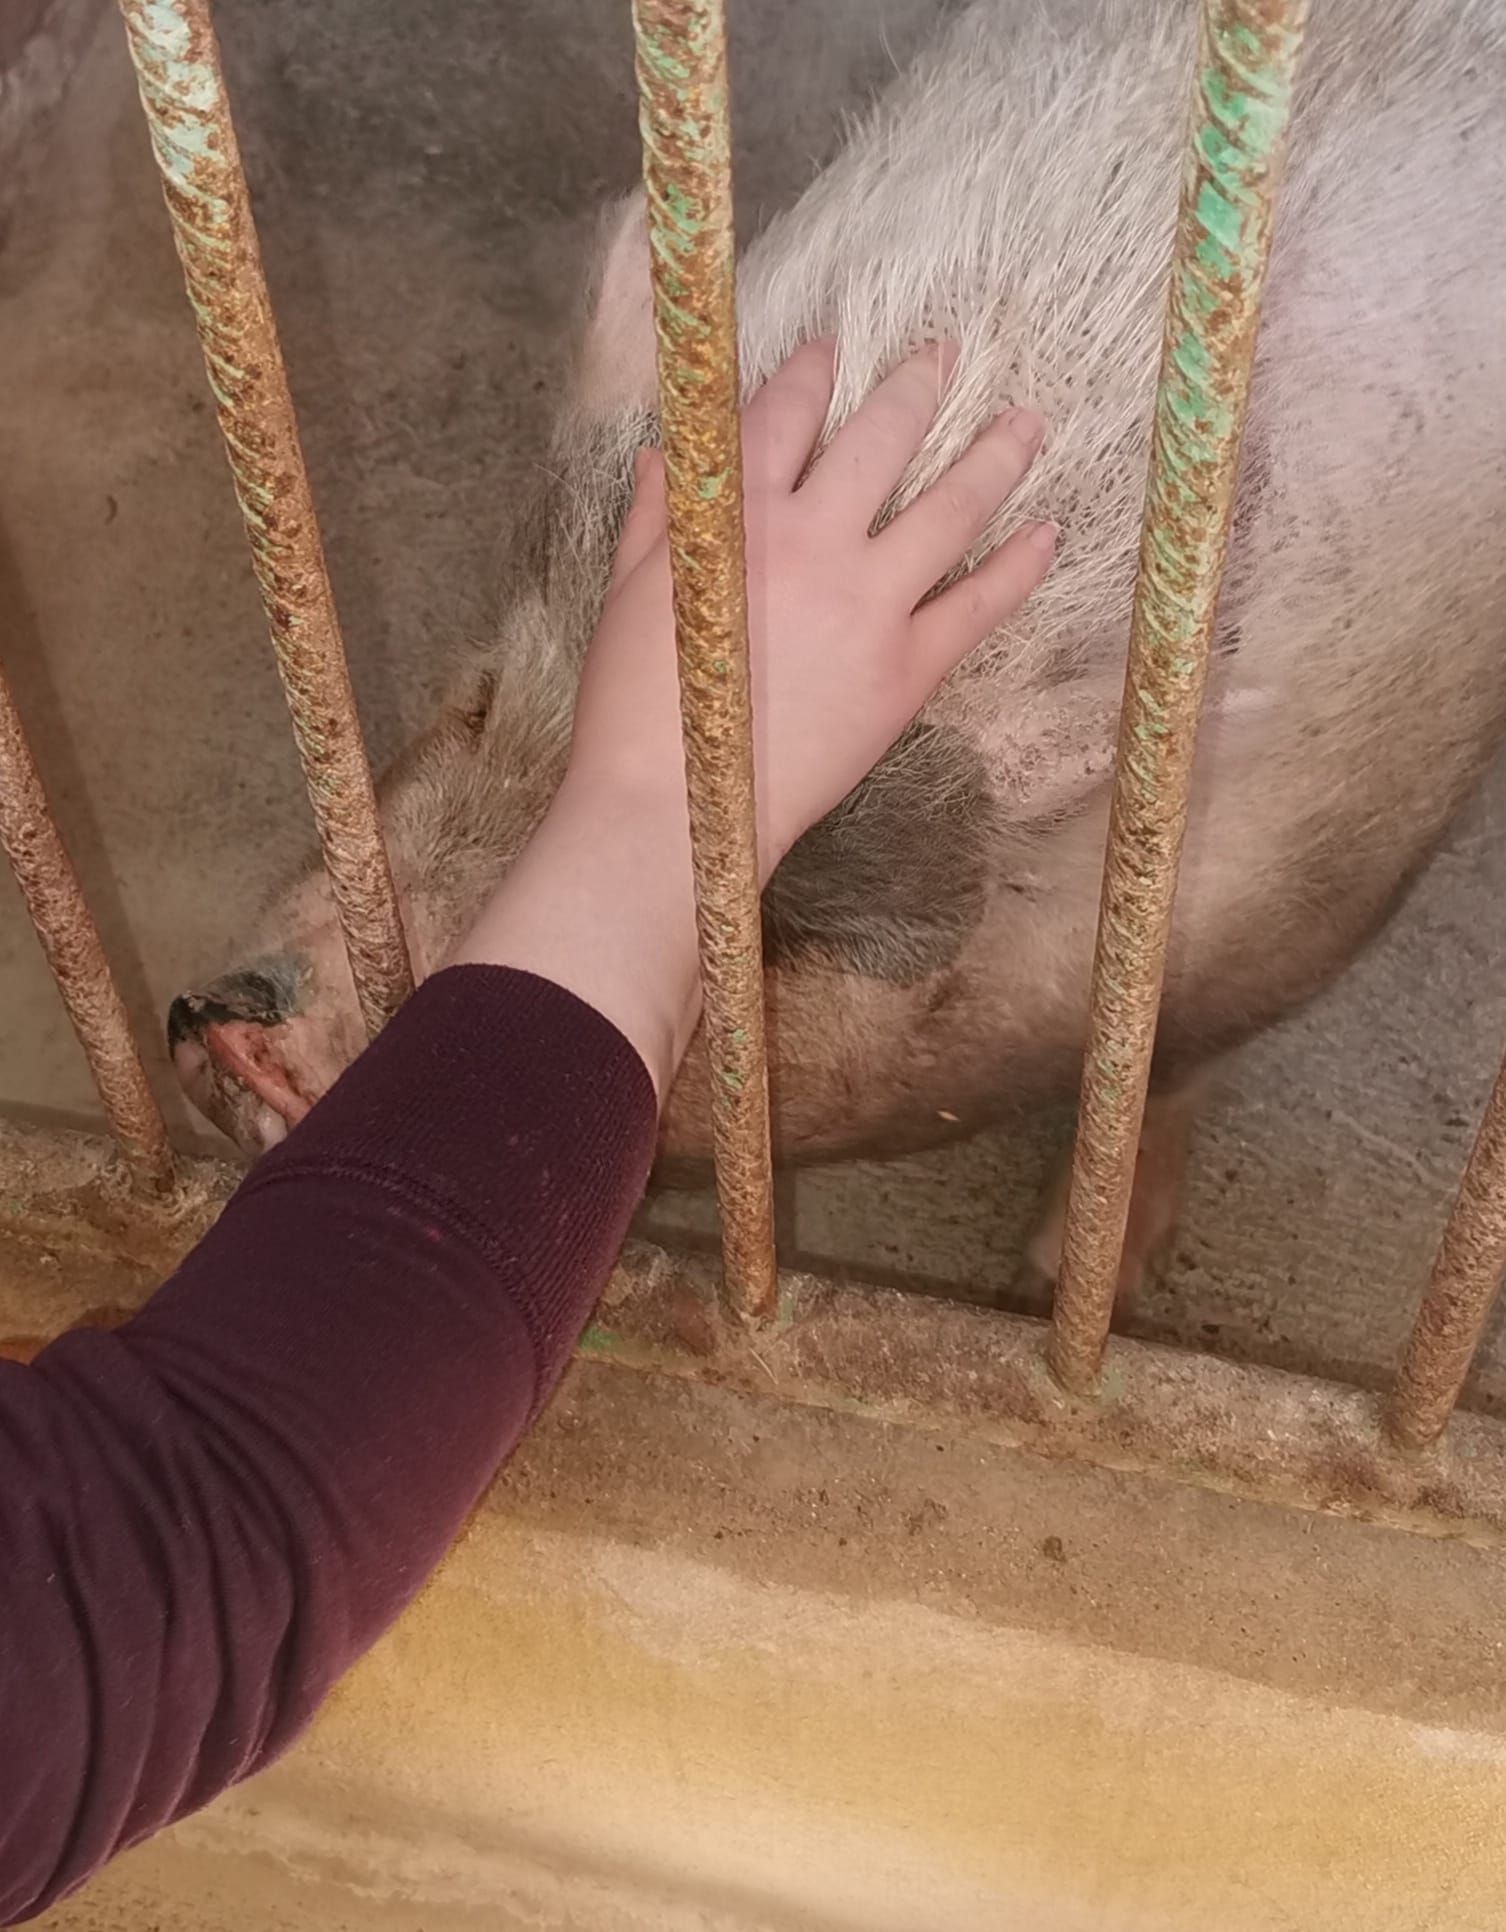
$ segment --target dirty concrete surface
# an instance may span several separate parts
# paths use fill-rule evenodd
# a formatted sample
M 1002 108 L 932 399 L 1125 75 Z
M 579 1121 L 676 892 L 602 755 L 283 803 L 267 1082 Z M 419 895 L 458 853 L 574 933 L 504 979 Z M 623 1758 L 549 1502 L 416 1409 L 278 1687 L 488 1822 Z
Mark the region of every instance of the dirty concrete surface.
M 378 762 L 419 725 L 452 643 L 488 626 L 505 510 L 540 458 L 594 209 L 634 180 L 636 158 L 625 6 L 614 0 L 520 0 L 502 16 L 484 0 L 435 0 L 380 14 L 354 0 L 221 0 L 218 17 L 361 705 Z M 0 648 L 181 1144 L 210 1145 L 177 1096 L 161 1045 L 160 1018 L 172 994 L 224 961 L 255 907 L 301 859 L 310 837 L 305 804 L 114 11 L 107 11 L 27 197 L 0 245 Z M 1498 769 L 1386 935 L 1334 993 L 1236 1060 L 1200 1132 L 1190 1202 L 1163 1274 L 1127 1313 L 1127 1328 L 1259 1360 L 1377 1384 L 1394 1358 L 1506 1030 L 1506 773 Z M 781 1181 L 781 1231 L 791 1260 L 937 1293 L 1008 1297 L 1035 1195 L 1066 1119 L 897 1163 L 836 1168 Z M 752 0 L 735 10 L 741 199 L 746 223 L 793 196 L 836 138 L 836 123 L 948 9 L 932 0 Z M 98 1118 L 81 1061 L 8 878 L 0 882 L 0 1107 L 26 1118 L 83 1124 Z M 709 1241 L 715 1222 L 705 1197 L 663 1196 L 645 1211 L 649 1228 Z M 1506 1406 L 1499 1321 L 1470 1400 Z
M 336 1696 L 299 1752 L 169 1834 L 130 1854 L 45 1922 L 53 1931 L 368 1932 L 1024 1932 L 1348 1932 L 1484 1932 L 1499 1925 L 1506 1716 L 1499 1632 L 1499 1554 L 1449 1545 L 903 1428 L 579 1363 L 433 1583 Z

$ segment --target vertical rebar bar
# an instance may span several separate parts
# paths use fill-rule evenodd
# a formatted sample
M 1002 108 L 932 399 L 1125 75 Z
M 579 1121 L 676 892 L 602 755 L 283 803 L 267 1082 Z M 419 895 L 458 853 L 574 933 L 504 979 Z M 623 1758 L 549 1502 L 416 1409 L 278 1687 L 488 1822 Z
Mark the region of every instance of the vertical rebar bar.
M 1092 986 L 1092 1000 L 1076 1141 L 1049 1355 L 1053 1370 L 1070 1389 L 1089 1389 L 1099 1373 L 1122 1255 L 1154 1043 L 1201 705 L 1226 550 L 1294 71 L 1306 14 L 1306 0 L 1203 0 L 1195 87 L 1171 273 Z
M 676 625 L 726 1287 L 731 1306 L 749 1320 L 768 1319 L 777 1303 L 747 620 L 726 35 L 722 0 L 634 0 L 643 163 L 647 197 Z
M 1423 1300 L 1397 1376 L 1387 1416 L 1392 1436 L 1406 1447 L 1419 1448 L 1441 1436 L 1457 1401 L 1506 1267 L 1506 1068 L 1503 1064 L 1490 1097 L 1441 1241 Z
M 57 829 L 7 681 L 0 670 L 0 840 L 27 903 L 29 914 L 87 1061 L 108 1118 L 135 1177 L 147 1190 L 165 1191 L 173 1180 L 173 1158 L 166 1129 L 131 1033 L 128 1017 L 76 874 Z
M 281 351 L 207 0 L 120 0 L 145 112 L 249 543 L 362 1015 L 374 1035 L 412 989 L 411 969 Z

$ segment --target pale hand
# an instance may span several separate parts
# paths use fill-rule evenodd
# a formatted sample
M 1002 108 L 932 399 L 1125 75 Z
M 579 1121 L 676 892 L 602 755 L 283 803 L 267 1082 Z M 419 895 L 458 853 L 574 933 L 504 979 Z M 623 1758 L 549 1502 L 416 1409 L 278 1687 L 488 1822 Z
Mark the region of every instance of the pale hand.
M 874 537 L 869 528 L 920 445 L 942 398 L 953 353 L 935 346 L 907 360 L 872 393 L 801 480 L 830 406 L 834 372 L 831 346 L 815 343 L 798 351 L 753 399 L 743 415 L 745 517 L 760 860 L 764 882 L 796 839 L 842 799 L 880 759 L 950 671 L 986 634 L 1013 614 L 1050 568 L 1055 533 L 1048 524 L 1023 528 L 966 578 L 917 611 L 924 595 L 957 564 L 1025 474 L 1040 444 L 1043 424 L 1032 411 L 1009 411 L 995 418 L 941 481 Z M 586 660 L 576 714 L 572 777 L 639 795 L 683 787 L 662 456 L 652 451 L 640 459 L 635 501 L 621 540 L 605 608 Z
M 742 421 L 760 871 L 764 881 L 800 835 L 854 789 L 968 651 L 1017 610 L 1051 567 L 1055 533 L 1049 525 L 1026 525 L 962 580 L 922 605 L 925 595 L 962 558 L 1027 471 L 1042 438 L 1041 419 L 1023 410 L 996 417 L 940 481 L 873 537 L 871 524 L 923 439 L 943 393 L 952 353 L 934 347 L 910 359 L 878 386 L 805 475 L 831 399 L 834 366 L 828 344 L 800 349 L 747 406 Z M 603 613 L 583 668 L 568 775 L 549 814 L 456 953 L 457 960 L 518 966 L 564 985 L 610 1018 L 640 1052 L 663 1098 L 694 1028 L 699 1002 L 662 458 L 644 456 Z

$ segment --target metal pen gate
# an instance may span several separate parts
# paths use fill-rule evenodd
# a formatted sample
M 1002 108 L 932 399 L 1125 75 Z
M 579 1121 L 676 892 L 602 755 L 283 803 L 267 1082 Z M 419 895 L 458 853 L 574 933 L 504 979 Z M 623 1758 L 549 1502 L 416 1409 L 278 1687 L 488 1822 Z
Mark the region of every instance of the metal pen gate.
M 972 1433 L 1124 1467 L 1156 1467 L 1219 1486 L 1485 1540 L 1506 1542 L 1506 1428 L 1463 1415 L 1440 1448 L 1506 1262 L 1506 1067 L 1492 1093 L 1382 1418 L 1361 1391 L 1116 1339 L 1114 1388 L 1102 1376 L 1153 1050 L 1195 743 L 1227 543 L 1280 166 L 1307 0 L 1204 0 L 1159 377 L 1062 1265 L 1049 1332 L 1006 1315 L 780 1276 L 775 1265 L 742 514 L 730 137 L 723 0 L 633 0 L 686 757 L 723 1242 L 722 1304 L 695 1263 L 628 1259 L 583 1349 L 663 1372 L 687 1374 L 910 1422 L 949 1420 Z M 207 0 L 119 0 L 361 1009 L 372 1034 L 411 991 L 412 975 Z M 8 687 L 0 674 L 0 833 L 145 1213 L 174 1189 L 174 1158 L 98 934 L 54 824 Z M 703 1318 L 692 1335 L 672 1311 L 669 1286 L 699 1294 Z M 901 1323 L 907 1345 L 875 1357 L 872 1323 Z

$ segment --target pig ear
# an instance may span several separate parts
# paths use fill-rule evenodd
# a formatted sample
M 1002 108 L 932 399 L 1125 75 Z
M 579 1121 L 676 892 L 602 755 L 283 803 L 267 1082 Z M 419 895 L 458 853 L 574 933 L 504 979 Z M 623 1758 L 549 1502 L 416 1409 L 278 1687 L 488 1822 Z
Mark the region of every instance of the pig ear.
M 602 416 L 624 408 L 653 407 L 656 394 L 655 353 L 648 239 L 643 192 L 639 190 L 607 210 L 602 219 L 589 316 L 574 387 L 575 405 L 587 416 Z

